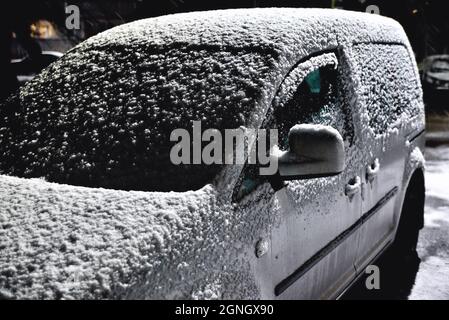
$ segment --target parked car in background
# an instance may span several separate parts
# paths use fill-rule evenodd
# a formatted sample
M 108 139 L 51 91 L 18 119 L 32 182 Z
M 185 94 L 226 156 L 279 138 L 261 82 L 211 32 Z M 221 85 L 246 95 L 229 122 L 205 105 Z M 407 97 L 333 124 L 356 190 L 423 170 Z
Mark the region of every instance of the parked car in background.
M 59 52 L 55 51 L 44 51 L 36 58 L 32 59 L 28 56 L 20 59 L 15 59 L 11 60 L 12 68 L 16 75 L 20 86 L 21 85 L 32 79 L 38 74 L 45 68 L 60 58 L 63 54 Z
M 381 16 L 335 10 L 270 8 L 197 12 L 146 19 L 117 27 L 84 41 L 24 86 L 0 107 L 0 240 L 0 294 L 8 298 L 149 299 L 331 299 L 338 298 L 388 246 L 402 255 L 414 253 L 419 231 L 423 224 L 424 184 L 424 109 L 419 75 L 410 44 L 400 24 Z M 278 172 L 270 176 L 258 175 L 260 164 L 226 165 L 175 165 L 170 161 L 171 131 L 180 128 L 191 130 L 193 121 L 201 120 L 203 129 L 278 129 Z
M 429 106 L 429 110 L 440 112 L 449 110 L 449 55 L 433 55 L 428 57 L 423 61 L 422 76 L 422 81 L 424 93 L 424 97 Z

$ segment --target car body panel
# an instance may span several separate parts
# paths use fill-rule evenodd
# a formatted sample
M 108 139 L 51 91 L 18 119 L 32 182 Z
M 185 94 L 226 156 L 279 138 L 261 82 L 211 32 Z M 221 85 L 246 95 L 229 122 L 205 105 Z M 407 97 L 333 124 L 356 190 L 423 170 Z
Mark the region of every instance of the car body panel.
M 360 54 L 359 72 L 355 72 L 359 78 L 366 75 L 364 69 L 369 69 L 374 67 L 385 75 L 370 80 L 360 79 L 362 88 L 361 92 L 374 92 L 378 95 L 365 94 L 369 98 L 361 99 L 360 107 L 367 115 L 364 119 L 363 127 L 366 128 L 361 138 L 367 147 L 363 149 L 365 166 L 363 177 L 364 181 L 362 198 L 363 198 L 362 212 L 365 214 L 373 210 L 377 211 L 363 225 L 359 230 L 358 249 L 356 267 L 359 272 L 394 238 L 397 221 L 395 217 L 400 213 L 401 207 L 397 205 L 401 192 L 407 187 L 402 184 L 408 155 L 407 134 L 412 130 L 422 130 L 424 118 L 422 96 L 420 82 L 416 72 L 417 67 L 412 56 L 403 45 L 374 44 L 356 44 L 359 48 L 356 54 Z M 399 112 L 409 112 L 408 120 L 404 121 L 392 115 Z M 367 60 L 364 50 L 370 54 L 376 52 L 377 60 Z M 382 102 L 377 111 L 369 110 L 374 108 L 380 98 Z M 390 53 L 386 55 L 380 54 L 379 50 Z M 377 117 L 381 118 L 381 123 L 375 121 Z M 376 91 L 381 87 L 383 91 Z M 378 94 L 383 92 L 384 96 Z

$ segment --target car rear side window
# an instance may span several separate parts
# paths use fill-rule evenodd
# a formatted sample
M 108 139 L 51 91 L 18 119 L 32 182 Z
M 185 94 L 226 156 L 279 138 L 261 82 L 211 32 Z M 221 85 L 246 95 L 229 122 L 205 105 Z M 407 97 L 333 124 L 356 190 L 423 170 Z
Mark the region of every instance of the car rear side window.
M 410 118 L 419 111 L 419 105 L 420 93 L 419 84 L 416 78 L 416 74 L 409 54 L 407 48 L 401 45 L 389 44 L 358 44 L 353 47 L 353 55 L 356 61 L 360 81 L 361 91 L 361 96 L 366 107 L 366 119 L 370 128 L 377 134 L 381 134 L 389 127 L 395 126 L 402 117 Z

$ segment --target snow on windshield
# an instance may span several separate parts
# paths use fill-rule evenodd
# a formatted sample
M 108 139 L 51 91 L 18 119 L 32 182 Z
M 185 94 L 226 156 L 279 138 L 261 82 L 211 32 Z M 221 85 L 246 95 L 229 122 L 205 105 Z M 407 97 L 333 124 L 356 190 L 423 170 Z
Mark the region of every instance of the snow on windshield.
M 263 83 L 273 63 L 273 56 L 267 52 L 262 54 L 248 50 L 223 50 L 211 47 L 191 48 L 184 46 L 93 46 L 86 45 L 72 51 L 22 90 L 19 99 L 13 100 L 2 113 L 10 111 L 9 117 L 10 125 L 3 123 L 1 134 L 10 138 L 1 144 L 2 162 L 1 168 L 4 173 L 22 177 L 43 177 L 48 181 L 77 185 L 128 190 L 172 191 L 185 191 L 199 188 L 212 181 L 218 170 L 219 166 L 176 166 L 171 164 L 169 154 L 171 146 L 170 133 L 177 128 L 184 128 L 191 131 L 193 121 L 200 120 L 204 129 L 211 128 L 226 129 L 245 125 L 261 94 Z

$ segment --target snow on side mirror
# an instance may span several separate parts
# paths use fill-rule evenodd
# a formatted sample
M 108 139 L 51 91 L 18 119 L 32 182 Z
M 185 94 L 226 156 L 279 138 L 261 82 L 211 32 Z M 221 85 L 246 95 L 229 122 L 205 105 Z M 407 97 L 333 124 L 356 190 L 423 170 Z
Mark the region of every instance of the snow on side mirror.
M 289 150 L 284 152 L 280 152 L 278 156 L 278 170 L 280 177 L 284 180 L 293 180 L 306 179 L 338 175 L 344 170 L 345 164 L 345 155 L 343 139 L 337 130 L 331 127 L 327 126 L 311 124 L 302 124 L 293 126 L 290 130 L 288 138 L 289 140 Z

